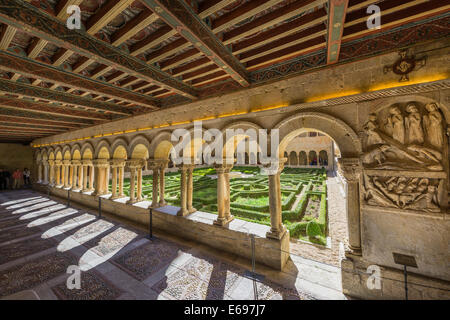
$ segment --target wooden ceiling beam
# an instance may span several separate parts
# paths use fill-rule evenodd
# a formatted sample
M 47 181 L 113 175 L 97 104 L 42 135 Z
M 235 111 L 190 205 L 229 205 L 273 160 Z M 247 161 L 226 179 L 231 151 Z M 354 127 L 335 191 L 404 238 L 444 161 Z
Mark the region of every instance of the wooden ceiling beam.
M 85 119 L 104 121 L 110 121 L 114 119 L 111 115 L 107 115 L 93 112 L 78 110 L 72 107 L 63 107 L 46 103 L 35 102 L 23 99 L 19 99 L 9 98 L 5 96 L 0 96 L 0 107 L 4 107 L 12 109 L 18 109 L 33 112 L 43 113 L 57 115 L 57 116 L 62 115 Z
M 177 31 L 173 29 L 169 26 L 163 26 L 154 32 L 144 39 L 134 44 L 130 48 L 130 55 L 136 56 L 156 46 L 165 40 L 176 35 Z
M 234 0 L 207 0 L 199 4 L 198 12 L 199 10 L 199 16 L 203 19 L 209 16 L 214 13 L 219 11 L 229 5 L 236 1 Z
M 344 27 L 348 6 L 349 0 L 329 0 L 329 12 L 327 44 L 327 64 L 333 64 L 338 62 L 341 44 Z
M 42 99 L 53 102 L 66 103 L 87 109 L 106 112 L 107 113 L 118 114 L 124 116 L 133 114 L 133 110 L 115 104 L 96 102 L 91 99 L 85 98 L 59 91 L 51 90 L 38 86 L 34 86 L 18 82 L 14 82 L 0 78 L 0 92 L 4 92 L 6 94 L 14 94 L 26 96 L 26 97 Z
M 30 78 L 37 78 L 51 82 L 63 86 L 71 88 L 84 90 L 102 95 L 113 97 L 141 105 L 153 110 L 158 109 L 156 101 L 151 98 L 122 88 L 84 77 L 74 73 L 70 72 L 51 66 L 47 66 L 30 59 L 12 54 L 3 50 L 0 54 L 0 68 L 12 72 L 17 73 Z
M 226 72 L 231 75 L 233 79 L 243 86 L 249 86 L 249 81 L 248 74 L 245 68 L 231 53 L 214 34 L 209 27 L 202 22 L 197 14 L 195 14 L 190 6 L 182 0 L 141 0 L 146 6 L 161 17 L 169 26 L 178 31 L 181 35 L 209 58 L 217 65 Z
M 86 23 L 86 29 L 89 34 L 96 34 L 105 26 L 127 8 L 135 0 L 110 0 L 105 2 L 96 12 L 95 14 L 90 17 Z
M 223 43 L 227 45 L 241 39 L 251 35 L 261 30 L 268 28 L 281 22 L 296 16 L 302 13 L 324 4 L 328 0 L 299 0 L 288 4 L 263 16 L 257 18 L 252 21 L 223 34 Z
M 196 98 L 198 94 L 197 90 L 174 78 L 166 73 L 151 65 L 147 64 L 143 61 L 130 55 L 126 54 L 121 50 L 110 45 L 94 37 L 76 30 L 71 30 L 66 27 L 65 23 L 40 11 L 32 5 L 21 1 L 7 0 L 0 0 L 0 21 L 17 27 L 21 27 L 27 32 L 51 42 L 61 47 L 70 47 L 75 52 L 83 56 L 96 58 L 99 63 L 111 66 L 118 70 L 143 79 L 143 80 L 152 81 L 171 88 L 175 92 L 190 98 Z
M 9 25 L 2 25 L 0 36 L 0 49 L 3 50 L 7 50 L 10 44 L 16 33 L 17 29 L 17 28 L 14 27 Z
M 124 26 L 114 33 L 111 37 L 111 45 L 117 46 L 121 44 L 139 32 L 143 29 L 155 22 L 158 18 L 158 16 L 154 14 L 148 9 L 144 9 L 135 17 L 127 22 Z
M 23 129 L 30 130 L 43 131 L 48 132 L 52 132 L 55 134 L 67 131 L 67 128 L 62 128 L 54 127 L 50 128 L 44 127 L 37 125 L 24 124 L 10 123 L 4 121 L 0 121 L 0 126 L 5 127 L 11 128 L 25 130 Z
M 94 125 L 99 122 L 91 120 L 85 119 L 73 118 L 69 116 L 60 116 L 44 114 L 44 113 L 31 112 L 23 110 L 3 108 L 0 105 L 0 114 L 2 118 L 2 121 L 5 121 L 4 117 L 10 117 L 30 119 L 43 120 L 49 123 L 52 123 L 65 125 L 69 125 L 73 127 L 78 125 Z
M 428 16 L 432 16 L 449 11 L 450 9 L 450 5 L 443 1 L 437 0 L 431 0 L 397 11 L 382 16 L 380 29 L 394 28 L 393 27 L 418 20 Z M 382 30 L 371 30 L 367 28 L 366 22 L 362 22 L 344 28 L 342 40 L 349 41 L 367 34 L 376 32 L 378 33 Z
M 58 128 L 71 129 L 76 129 L 84 126 L 80 124 L 73 124 L 61 123 L 49 122 L 45 120 L 34 119 L 32 118 L 12 116 L 6 115 L 2 115 L 1 121 L 3 122 L 15 124 L 21 124 L 19 125 L 26 124 L 37 125 L 41 126 Z
M 26 132 L 46 134 L 51 135 L 59 133 L 65 131 L 57 130 L 57 131 L 45 129 L 39 129 L 27 127 L 23 127 L 17 126 L 18 127 L 5 126 L 0 124 L 0 131 L 9 130 L 7 131 L 16 132 Z

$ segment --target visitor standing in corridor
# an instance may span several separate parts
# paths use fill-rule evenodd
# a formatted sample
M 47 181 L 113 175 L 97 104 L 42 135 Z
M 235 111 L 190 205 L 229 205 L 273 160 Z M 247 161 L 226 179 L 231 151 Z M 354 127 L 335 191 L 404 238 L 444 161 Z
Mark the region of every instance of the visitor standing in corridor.
M 17 189 L 20 188 L 22 177 L 23 179 L 23 174 L 18 168 L 14 171 L 13 176 L 13 189 Z

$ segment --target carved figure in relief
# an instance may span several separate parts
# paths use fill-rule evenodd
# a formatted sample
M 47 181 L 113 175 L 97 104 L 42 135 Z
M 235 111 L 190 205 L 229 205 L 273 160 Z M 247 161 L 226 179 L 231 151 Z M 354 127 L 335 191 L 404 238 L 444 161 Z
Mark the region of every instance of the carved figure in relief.
M 428 103 L 425 107 L 429 113 L 423 117 L 426 133 L 427 133 L 426 137 L 426 141 L 435 148 L 439 150 L 443 147 L 443 135 L 442 116 L 439 111 L 437 105 L 434 103 Z
M 388 116 L 386 124 L 386 130 L 392 134 L 393 139 L 403 144 L 404 144 L 405 140 L 405 135 L 404 120 L 401 112 L 399 108 L 397 107 L 391 107 L 389 111 L 390 112 L 390 116 Z
M 369 119 L 368 121 L 364 126 L 364 130 L 366 131 L 367 137 L 367 147 L 378 144 L 382 144 L 383 140 L 379 134 L 376 130 L 378 129 L 377 122 L 377 115 L 373 113 L 369 115 Z
M 405 120 L 405 124 L 407 132 L 408 140 L 408 144 L 422 144 L 424 141 L 424 136 L 422 126 L 422 121 L 421 116 L 418 109 L 416 105 L 410 104 L 406 107 L 406 111 L 409 113 Z
M 364 164 L 375 164 L 382 165 L 383 163 L 386 159 L 385 152 L 390 149 L 390 146 L 385 144 L 377 147 L 369 151 L 364 154 L 362 160 Z
M 398 208 L 403 209 L 424 210 L 434 212 L 439 212 L 440 208 L 438 204 L 438 188 L 434 185 L 430 183 L 429 179 L 423 178 L 419 180 L 419 178 L 391 177 L 387 179 L 375 176 L 371 177 L 364 175 L 364 185 L 365 189 L 364 196 L 364 200 L 370 205 Z

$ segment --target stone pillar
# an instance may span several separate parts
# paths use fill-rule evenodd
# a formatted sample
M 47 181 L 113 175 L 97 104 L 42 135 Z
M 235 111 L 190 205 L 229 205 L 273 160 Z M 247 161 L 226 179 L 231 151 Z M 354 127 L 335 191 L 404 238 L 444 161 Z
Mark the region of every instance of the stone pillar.
M 55 163 L 55 173 L 56 177 L 55 186 L 58 187 L 62 187 L 61 170 L 61 162 L 60 160 L 56 160 Z
M 118 197 L 122 198 L 123 197 L 124 197 L 123 189 L 124 175 L 124 170 L 125 160 L 123 164 L 123 165 L 119 167 L 119 184 Z
M 341 158 L 339 161 L 339 166 L 341 170 L 341 173 L 347 181 L 347 197 L 346 202 L 349 244 L 349 248 L 354 255 L 362 255 L 361 244 L 360 200 L 359 190 L 362 168 L 359 158 Z
M 98 159 L 93 161 L 94 165 L 95 168 L 97 172 L 96 175 L 95 188 L 94 195 L 97 196 L 101 196 L 107 194 L 107 188 L 105 187 L 106 183 L 106 177 L 107 167 L 109 167 L 109 163 L 107 159 Z
M 94 184 L 95 172 L 94 167 L 92 161 L 86 168 L 86 173 L 87 173 L 89 169 L 89 180 L 88 191 L 94 191 Z
M 63 161 L 64 175 L 64 185 L 63 183 L 64 188 L 68 188 L 70 187 L 69 180 L 69 174 L 71 166 L 71 161 L 69 160 L 65 160 Z
M 214 221 L 214 225 L 225 226 L 234 219 L 230 211 L 230 192 L 229 177 L 229 173 L 233 166 L 232 164 L 222 163 L 224 164 L 216 164 L 215 167 L 217 175 L 217 198 L 218 214 L 218 218 Z
M 152 172 L 152 208 L 156 208 L 159 207 L 158 196 L 159 198 L 159 181 L 158 177 L 159 171 L 159 167 L 158 162 L 154 160 L 150 160 L 149 163 L 149 168 L 151 168 Z
M 80 186 L 82 190 L 82 192 L 87 192 L 89 191 L 88 184 L 88 166 L 89 168 L 88 161 L 90 160 L 82 160 L 82 164 L 80 167 L 79 175 L 83 178 L 81 178 L 82 180 Z
M 194 212 L 197 211 L 193 206 L 193 171 L 195 167 L 195 165 L 189 165 L 187 171 L 187 183 L 186 181 L 187 187 L 187 201 L 186 199 L 187 205 L 187 209 L 189 214 Z
M 80 176 L 79 169 L 81 166 L 81 162 L 78 160 L 73 160 L 72 163 L 72 169 L 71 182 L 72 190 L 76 191 L 81 190 L 82 186 L 80 184 Z
M 266 235 L 267 238 L 277 239 L 278 240 L 282 238 L 286 232 L 286 230 L 282 223 L 282 212 L 281 189 L 280 176 L 287 158 L 283 158 L 279 160 L 279 164 L 277 169 L 273 168 L 269 165 L 265 166 L 268 174 L 269 186 L 269 202 L 271 222 L 271 229 Z
M 110 164 L 112 172 L 112 195 L 111 199 L 115 199 L 123 197 L 123 170 L 121 175 L 121 171 L 125 164 L 125 160 L 123 159 L 115 159 L 110 161 Z
M 42 183 L 42 174 L 43 166 L 42 161 L 38 161 L 38 181 L 36 182 L 41 183 Z
M 55 171 L 54 160 L 48 160 L 49 166 L 49 183 L 52 188 L 55 184 Z
M 130 198 L 127 203 L 132 204 L 137 202 L 142 201 L 142 169 L 146 162 L 142 159 L 132 159 L 128 161 L 127 160 L 127 164 L 130 169 L 131 174 L 130 179 Z
M 160 161 L 159 172 L 159 206 L 161 207 L 166 205 L 168 203 L 166 203 L 164 198 L 165 188 L 165 171 L 168 165 L 168 160 L 162 160 Z
M 49 178 L 48 176 L 49 166 L 48 161 L 45 161 L 44 159 L 43 164 L 43 171 L 44 179 L 43 183 L 46 184 L 50 183 L 49 182 Z
M 177 214 L 179 216 L 185 216 L 189 213 L 187 209 L 187 182 L 186 180 L 187 176 L 187 172 L 188 166 L 184 164 L 182 164 L 178 166 L 181 171 L 180 184 L 180 202 L 181 200 L 180 208 Z

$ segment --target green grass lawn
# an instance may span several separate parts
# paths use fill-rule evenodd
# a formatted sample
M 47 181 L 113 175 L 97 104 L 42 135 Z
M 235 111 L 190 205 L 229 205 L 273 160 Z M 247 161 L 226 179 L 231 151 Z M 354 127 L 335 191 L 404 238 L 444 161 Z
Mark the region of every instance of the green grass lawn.
M 282 200 L 283 212 L 283 222 L 290 232 L 291 237 L 325 245 L 328 228 L 327 224 L 326 179 L 326 171 L 319 169 L 285 168 L 281 175 Z M 234 174 L 230 180 L 230 208 L 233 215 L 244 220 L 262 224 L 270 225 L 268 182 L 268 177 L 260 174 L 259 167 L 235 167 L 231 170 Z M 215 176 L 216 172 L 214 168 L 200 168 L 194 170 L 193 178 L 194 182 L 193 205 L 198 210 L 217 214 L 217 180 Z M 177 171 L 165 174 L 165 198 L 169 205 L 180 206 L 180 175 Z M 152 176 L 144 176 L 143 181 L 143 196 L 148 199 L 152 199 Z M 124 180 L 124 193 L 129 196 L 129 179 Z M 239 173 L 247 175 L 242 177 Z

